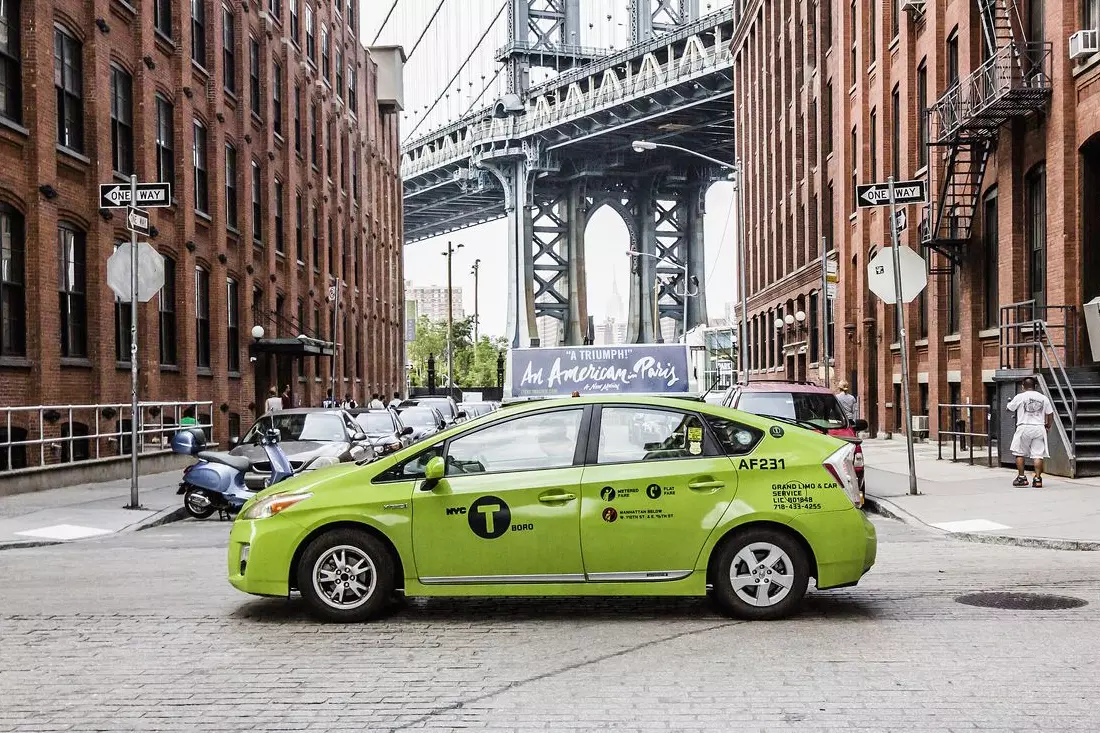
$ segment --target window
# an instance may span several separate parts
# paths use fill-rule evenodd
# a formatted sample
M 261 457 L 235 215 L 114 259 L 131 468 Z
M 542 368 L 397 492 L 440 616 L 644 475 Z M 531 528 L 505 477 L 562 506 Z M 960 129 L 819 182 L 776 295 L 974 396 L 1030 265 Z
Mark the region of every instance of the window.
M 132 319 L 131 304 L 129 300 L 123 300 L 115 296 L 115 330 L 116 362 L 129 363 L 131 358 L 132 335 L 131 331 Z M 116 251 L 120 243 L 115 242 Z
M 194 131 L 193 144 L 194 186 L 195 207 L 198 212 L 209 213 L 208 169 L 207 164 L 207 130 L 201 122 L 195 120 L 193 126 Z
M 869 142 L 870 164 L 870 181 L 878 181 L 877 162 L 877 110 L 872 109 L 870 113 L 869 122 Z
M 926 61 L 922 60 L 918 68 L 917 77 L 917 111 L 918 115 L 917 126 L 917 146 L 918 168 L 925 168 L 928 164 L 928 78 Z
M 947 333 L 954 334 L 959 333 L 960 321 L 961 277 L 960 269 L 958 265 L 944 257 L 943 259 L 948 271 L 947 314 Z
M 460 436 L 450 442 L 446 459 L 446 474 L 450 476 L 468 474 L 493 473 L 560 468 L 573 466 L 582 410 L 574 408 L 545 413 L 527 415 Z
M 817 363 L 820 358 L 821 348 L 820 340 L 821 336 L 819 306 L 820 294 L 815 292 L 810 294 L 808 319 L 809 323 L 809 359 L 810 363 Z
M 360 250 L 360 241 L 358 235 L 355 235 L 353 243 L 353 247 L 351 251 L 351 255 L 354 283 L 358 288 L 360 282 L 360 269 L 358 265 L 358 253 Z
M 300 45 L 299 33 L 300 35 L 298 4 L 299 0 L 289 0 L 290 26 L 290 36 L 295 45 Z
M 261 188 L 261 171 L 259 161 L 253 160 L 251 164 L 252 202 L 252 223 L 253 239 L 257 242 L 263 242 L 263 232 Z
M 1100 28 L 1100 0 L 1085 0 L 1082 2 L 1081 23 L 1081 29 L 1096 29 Z
M 174 152 L 173 105 L 164 98 L 158 94 L 155 98 L 156 122 L 156 134 L 155 145 L 156 149 L 157 181 L 174 183 Z
M 61 437 L 67 440 L 62 440 L 61 445 L 60 458 L 61 462 L 83 461 L 91 458 L 90 444 L 87 437 L 90 431 L 87 425 L 79 422 L 67 422 L 61 425 Z
M 22 121 L 21 57 L 20 38 L 20 0 L 0 0 L 0 115 L 17 122 Z
M 880 2 L 867 2 L 865 6 L 868 10 L 869 49 L 868 60 L 869 64 L 874 64 L 877 58 L 877 49 L 876 8 Z
M 68 224 L 60 224 L 58 231 L 59 299 L 61 353 L 61 357 L 87 357 L 87 333 L 85 277 L 86 261 L 85 234 Z
M 209 368 L 211 364 L 210 355 L 210 345 L 209 274 L 202 266 L 197 266 L 195 272 L 195 303 L 196 325 L 196 363 L 199 368 Z
M 727 456 L 744 455 L 752 452 L 763 437 L 763 431 L 722 418 L 707 415 L 704 418 L 720 448 Z
M 833 90 L 831 81 L 826 83 L 823 95 L 823 105 L 822 128 L 823 135 L 822 146 L 822 153 L 827 156 L 833 152 L 832 122 L 833 118 Z
M 998 286 L 999 268 L 998 229 L 998 203 L 997 192 L 994 188 L 985 197 L 982 209 L 982 235 L 985 271 L 984 275 L 985 323 L 986 327 L 997 327 L 999 323 L 999 290 Z
M 1029 296 L 1036 301 L 1036 307 L 1046 306 L 1046 242 L 1047 228 L 1046 215 L 1045 164 L 1039 164 L 1030 172 L 1025 180 L 1026 232 L 1027 247 L 1029 254 Z
M 82 44 L 65 30 L 55 26 L 54 33 L 54 71 L 57 100 L 57 143 L 71 149 L 82 152 L 84 148 L 83 141 L 82 57 Z
M 334 171 L 334 150 L 333 145 L 336 133 L 335 120 L 330 118 L 327 127 L 325 144 L 326 150 L 326 169 L 328 178 L 332 179 Z
M 227 278 L 227 358 L 228 372 L 240 372 L 240 340 L 239 317 L 239 284 L 234 278 Z
M 250 37 L 249 47 L 250 49 L 250 56 L 249 60 L 250 68 L 249 76 L 250 86 L 250 107 L 253 114 L 260 115 L 261 106 L 260 93 L 260 59 L 259 44 L 256 39 Z
M 235 40 L 234 17 L 228 6 L 223 6 L 222 12 L 223 16 L 222 41 L 223 49 L 223 84 L 226 92 L 235 93 L 237 89 L 235 81 L 236 75 Z
M 295 232 L 296 258 L 298 262 L 304 262 L 303 204 L 301 193 L 296 193 L 295 198 Z
M 358 155 L 354 154 L 349 155 L 349 160 L 352 184 L 352 191 L 354 203 L 358 204 L 359 190 L 358 161 Z
M 949 89 L 959 82 L 959 54 L 958 31 L 957 26 L 948 37 L 946 51 L 947 56 L 946 63 L 946 88 Z
M 832 27 L 832 0 L 823 0 L 821 7 L 821 24 L 822 28 L 821 35 L 825 51 L 832 47 L 833 38 Z
M 901 0 L 890 0 L 892 13 L 891 28 L 891 38 L 897 38 L 900 32 L 900 10 Z
M 349 28 L 353 31 L 356 31 L 356 23 L 355 0 L 346 0 L 346 17 Z
M 857 9 L 857 5 L 856 0 L 852 0 L 850 4 L 850 33 L 851 37 L 849 79 L 850 86 L 855 86 L 857 78 L 857 68 L 858 30 L 856 19 Z
M 850 139 L 851 161 L 851 186 L 852 202 L 851 211 L 855 212 L 857 208 L 856 188 L 858 184 L 858 173 L 857 169 L 858 161 L 858 146 L 857 132 L 854 126 L 851 131 Z
M 350 341 L 351 333 L 346 312 L 342 319 L 342 342 L 346 346 L 342 349 L 343 363 L 343 374 L 345 381 L 351 374 L 351 354 Z
M 335 52 L 335 93 L 338 98 L 343 98 L 343 57 L 340 49 L 336 47 Z
M 891 114 L 892 134 L 891 138 L 892 156 L 892 174 L 896 180 L 901 180 L 903 177 L 901 173 L 901 154 L 900 137 L 901 133 L 900 118 L 901 113 L 900 102 L 900 86 L 895 86 L 891 98 L 892 105 Z
M 165 281 L 158 298 L 159 348 L 159 359 L 161 365 L 176 365 L 177 361 L 176 328 L 176 299 L 175 262 L 172 258 L 165 256 L 163 260 Z
M 834 246 L 834 188 L 832 182 L 829 182 L 823 202 L 822 225 L 822 232 L 825 240 L 824 247 L 826 252 L 831 251 Z
M 274 133 L 281 136 L 283 131 L 282 124 L 282 71 L 280 66 L 277 62 L 273 64 L 272 73 L 273 121 L 273 129 Z
M 329 51 L 329 40 L 327 27 L 322 24 L 321 31 L 321 58 L 322 72 L 325 79 L 330 80 L 331 69 Z
M 336 249 L 335 244 L 335 236 L 333 227 L 331 223 L 327 230 L 328 236 L 328 273 L 335 279 L 336 272 L 335 263 L 335 253 Z
M 704 451 L 704 434 L 702 422 L 696 414 L 671 410 L 641 409 L 622 407 L 606 407 L 602 410 L 597 461 L 601 464 L 691 458 L 703 455 Z
M 354 66 L 349 63 L 347 67 L 347 100 L 349 112 L 355 116 L 357 113 L 357 85 L 356 74 Z
M 0 356 L 26 356 L 25 230 L 24 220 L 21 214 L 11 207 L 0 202 Z
M 133 161 L 132 96 L 132 77 L 119 67 L 112 66 L 110 74 L 111 96 L 111 123 L 112 167 L 120 174 L 129 175 L 134 172 Z
M 310 133 L 311 161 L 314 168 L 319 168 L 319 157 L 320 153 L 319 148 L 318 132 L 319 124 L 319 109 L 316 103 L 312 103 L 310 113 Z
M 271 15 L 276 19 L 282 20 L 282 0 L 268 0 L 268 9 Z
M 918 296 L 918 334 L 919 338 L 927 338 L 928 334 L 928 289 L 927 285 Z M 931 273 L 931 267 L 932 253 L 926 249 L 922 254 L 925 264 L 926 274 L 929 284 L 932 280 Z
M 275 242 L 276 252 L 281 253 L 285 253 L 285 239 L 283 229 L 284 186 L 282 181 L 276 180 L 275 183 Z
M 350 255 L 348 236 L 346 228 L 343 234 L 342 241 L 343 249 L 341 259 L 341 280 L 345 282 L 348 280 L 347 273 L 349 263 Z
M 172 38 L 172 27 L 171 0 L 154 0 L 154 22 L 155 30 L 158 31 L 168 38 Z
M 319 234 L 319 222 L 318 209 L 315 204 L 312 209 L 312 265 L 315 270 L 320 270 Z
M 1027 3 L 1028 8 L 1027 15 L 1027 41 L 1031 43 L 1041 43 L 1045 41 L 1044 10 L 1044 0 L 1029 0 Z
M 241 415 L 238 413 L 230 412 L 228 414 L 227 425 L 228 435 L 230 439 L 236 438 L 239 440 L 241 436 Z M 304 361 L 299 358 L 299 362 Z
M 314 20 L 313 11 L 310 5 L 306 3 L 305 8 L 305 22 L 306 44 L 306 54 L 311 61 L 316 62 L 316 49 L 314 29 Z
M 766 363 L 765 366 L 769 368 L 773 367 L 776 362 L 776 330 L 774 326 L 775 315 L 772 311 L 768 311 L 764 326 L 768 339 Z
M 205 0 L 191 0 L 191 13 L 192 19 L 191 23 L 192 37 L 192 60 L 201 66 L 205 66 L 206 50 L 205 25 Z
M 237 197 L 238 193 L 237 178 L 238 173 L 237 158 L 237 152 L 233 145 L 225 144 L 225 184 L 226 206 L 226 225 L 233 229 L 239 229 L 238 216 Z
M 300 154 L 302 151 L 302 135 L 301 116 L 302 96 L 300 82 L 295 82 L 294 90 L 293 109 L 294 143 L 295 151 Z

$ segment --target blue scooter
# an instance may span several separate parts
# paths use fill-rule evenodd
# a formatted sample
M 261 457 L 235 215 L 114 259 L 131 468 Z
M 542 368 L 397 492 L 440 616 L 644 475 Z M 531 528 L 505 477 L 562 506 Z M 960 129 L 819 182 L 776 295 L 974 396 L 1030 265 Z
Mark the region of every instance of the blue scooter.
M 197 427 L 178 431 L 171 440 L 172 452 L 197 457 L 199 462 L 185 469 L 182 481 L 177 493 L 183 495 L 184 508 L 190 516 L 204 520 L 216 511 L 225 518 L 237 513 L 257 491 L 246 487 L 245 476 L 251 467 L 251 462 L 247 457 L 231 455 L 225 452 L 207 451 L 204 432 Z M 273 468 L 264 488 L 280 482 L 294 475 L 290 462 L 280 447 L 278 430 L 270 429 L 260 441 Z

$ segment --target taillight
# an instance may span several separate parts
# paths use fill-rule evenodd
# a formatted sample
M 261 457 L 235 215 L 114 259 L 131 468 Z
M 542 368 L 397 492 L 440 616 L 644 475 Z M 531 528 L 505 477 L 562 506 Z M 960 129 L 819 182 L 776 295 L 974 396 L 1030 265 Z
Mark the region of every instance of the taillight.
M 856 508 L 863 506 L 859 490 L 855 467 L 854 456 L 858 447 L 846 444 L 829 456 L 822 465 L 837 482 Z
M 864 469 L 864 457 L 861 445 L 856 444 L 853 456 L 853 464 L 856 469 Z

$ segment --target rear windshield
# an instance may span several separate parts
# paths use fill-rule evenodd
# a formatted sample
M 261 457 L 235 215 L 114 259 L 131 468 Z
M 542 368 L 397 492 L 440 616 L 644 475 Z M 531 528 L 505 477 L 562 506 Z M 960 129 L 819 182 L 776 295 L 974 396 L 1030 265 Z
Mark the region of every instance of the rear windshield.
M 817 393 L 759 392 L 742 392 L 736 408 L 756 415 L 771 416 L 806 421 L 827 429 L 839 429 L 847 426 L 847 422 L 841 411 L 834 395 Z
M 409 408 L 399 413 L 404 424 L 420 427 L 436 425 L 436 418 L 432 410 L 427 408 Z
M 392 417 L 389 412 L 374 412 L 372 413 L 361 413 L 355 416 L 355 420 L 368 435 L 379 435 L 395 431 Z

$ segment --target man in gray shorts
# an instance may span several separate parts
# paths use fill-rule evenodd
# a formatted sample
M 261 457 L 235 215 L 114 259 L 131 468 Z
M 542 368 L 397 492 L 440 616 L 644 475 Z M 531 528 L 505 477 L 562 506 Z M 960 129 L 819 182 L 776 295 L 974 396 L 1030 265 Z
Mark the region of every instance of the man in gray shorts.
M 1011 450 L 1016 459 L 1018 474 L 1012 485 L 1019 487 L 1028 485 L 1025 473 L 1025 458 L 1030 457 L 1034 462 L 1034 475 L 1032 486 L 1036 488 L 1042 488 L 1043 461 L 1048 456 L 1047 441 L 1047 432 L 1051 426 L 1054 409 L 1050 400 L 1043 394 L 1036 390 L 1036 381 L 1031 377 L 1027 377 L 1022 380 L 1023 391 L 1018 393 L 1007 405 L 1008 410 L 1016 415 L 1016 427 L 1011 446 Z

